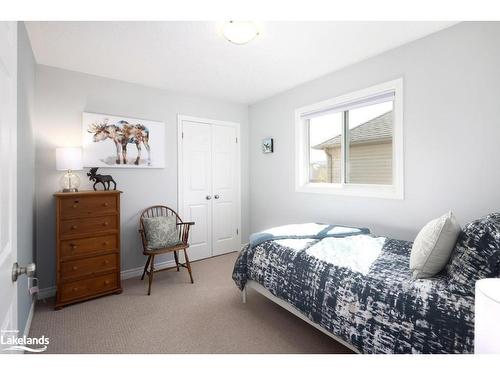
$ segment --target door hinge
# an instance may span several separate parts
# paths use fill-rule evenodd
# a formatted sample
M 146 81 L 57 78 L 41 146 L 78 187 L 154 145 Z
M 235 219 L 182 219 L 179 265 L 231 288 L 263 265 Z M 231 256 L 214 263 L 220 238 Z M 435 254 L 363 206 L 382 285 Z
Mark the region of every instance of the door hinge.
M 184 133 L 182 131 L 181 136 L 182 140 L 184 137 Z
M 238 138 L 236 136 L 236 143 L 238 143 Z
M 236 232 L 237 236 L 239 233 L 239 229 L 237 227 Z

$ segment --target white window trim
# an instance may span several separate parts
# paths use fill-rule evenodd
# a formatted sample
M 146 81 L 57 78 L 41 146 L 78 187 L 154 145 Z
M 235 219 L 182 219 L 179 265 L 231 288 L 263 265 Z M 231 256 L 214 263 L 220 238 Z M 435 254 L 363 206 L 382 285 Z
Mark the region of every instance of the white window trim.
M 295 111 L 295 192 L 343 195 L 395 199 L 404 199 L 404 149 L 403 126 L 403 78 L 394 80 L 344 95 L 300 108 Z M 394 104 L 393 111 L 394 115 L 393 130 L 393 185 L 354 184 L 314 183 L 309 183 L 309 167 L 308 163 L 309 151 L 307 146 L 308 130 L 307 121 L 303 117 L 308 114 L 324 110 L 367 97 L 375 95 L 385 91 L 394 91 Z

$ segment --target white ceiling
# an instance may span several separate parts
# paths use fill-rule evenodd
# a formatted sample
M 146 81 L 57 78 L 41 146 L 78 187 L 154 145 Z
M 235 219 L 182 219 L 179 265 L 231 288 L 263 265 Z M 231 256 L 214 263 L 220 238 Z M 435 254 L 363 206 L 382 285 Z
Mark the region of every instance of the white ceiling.
M 213 97 L 241 103 L 253 103 L 308 81 L 450 26 L 453 22 L 259 22 L 261 34 L 247 45 L 234 45 L 223 38 L 220 31 L 221 23 L 213 22 L 171 22 L 27 22 L 27 27 L 37 63 L 165 89 Z

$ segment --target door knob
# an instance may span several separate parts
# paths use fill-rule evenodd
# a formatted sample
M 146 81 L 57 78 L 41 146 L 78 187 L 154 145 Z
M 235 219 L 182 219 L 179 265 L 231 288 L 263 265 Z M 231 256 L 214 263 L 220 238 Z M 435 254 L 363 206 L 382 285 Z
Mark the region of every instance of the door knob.
M 12 272 L 12 280 L 13 282 L 17 281 L 17 280 L 20 275 L 25 274 L 30 277 L 34 276 L 35 271 L 36 267 L 35 263 L 31 263 L 23 267 L 19 266 L 17 262 L 16 261 L 13 265 Z
M 206 197 L 206 200 L 210 200 L 211 198 L 210 194 L 209 196 L 208 194 Z
M 214 196 L 215 199 L 219 199 L 219 195 L 217 194 L 215 195 Z

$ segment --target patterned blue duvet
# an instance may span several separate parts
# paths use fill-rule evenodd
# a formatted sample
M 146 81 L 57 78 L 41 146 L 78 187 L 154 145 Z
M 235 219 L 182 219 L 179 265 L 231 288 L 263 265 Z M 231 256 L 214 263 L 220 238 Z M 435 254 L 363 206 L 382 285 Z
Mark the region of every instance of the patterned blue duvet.
M 363 234 L 338 238 L 308 239 L 307 238 L 270 240 L 253 247 L 247 246 L 243 249 L 234 267 L 233 278 L 239 288 L 243 289 L 247 280 L 254 280 L 281 299 L 293 305 L 311 320 L 355 347 L 362 353 L 473 353 L 474 321 L 474 283 L 455 283 L 445 271 L 433 278 L 413 280 L 409 268 L 409 258 L 412 243 Z

